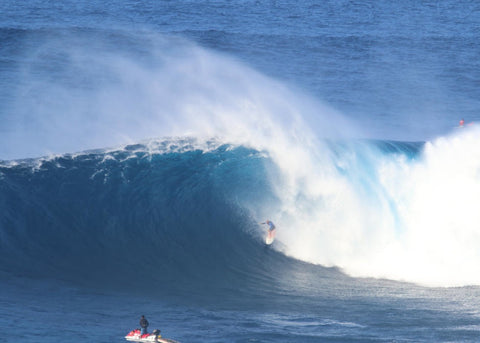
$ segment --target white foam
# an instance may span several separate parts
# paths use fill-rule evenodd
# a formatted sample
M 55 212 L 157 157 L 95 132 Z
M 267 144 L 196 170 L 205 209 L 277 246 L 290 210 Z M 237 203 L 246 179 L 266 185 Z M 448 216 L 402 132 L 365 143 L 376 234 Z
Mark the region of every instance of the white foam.
M 279 213 L 280 219 L 277 237 L 286 244 L 285 253 L 303 260 L 324 265 L 341 267 L 347 273 L 354 276 L 386 278 L 409 281 L 431 286 L 480 285 L 480 275 L 476 272 L 480 261 L 480 238 L 478 205 L 480 201 L 480 129 L 472 128 L 427 143 L 422 153 L 414 161 L 401 154 L 387 155 L 372 148 L 355 146 L 351 155 L 345 154 L 340 157 L 343 161 L 332 159 L 331 164 L 341 164 L 344 169 L 337 172 L 329 167 L 325 173 L 324 161 L 309 166 L 309 174 L 301 173 L 296 177 L 304 182 L 295 186 L 283 185 L 292 195 L 283 197 L 285 209 Z

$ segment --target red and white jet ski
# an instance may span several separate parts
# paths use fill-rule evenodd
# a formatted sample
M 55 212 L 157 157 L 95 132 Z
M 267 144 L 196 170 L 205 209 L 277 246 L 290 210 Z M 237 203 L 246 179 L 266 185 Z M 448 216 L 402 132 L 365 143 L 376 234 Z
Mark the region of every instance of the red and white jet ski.
M 162 338 L 159 330 L 155 330 L 151 333 L 149 333 L 141 335 L 141 333 L 140 329 L 135 329 L 130 332 L 125 336 L 126 340 L 133 342 L 148 343 L 180 343 L 178 342 L 170 339 Z

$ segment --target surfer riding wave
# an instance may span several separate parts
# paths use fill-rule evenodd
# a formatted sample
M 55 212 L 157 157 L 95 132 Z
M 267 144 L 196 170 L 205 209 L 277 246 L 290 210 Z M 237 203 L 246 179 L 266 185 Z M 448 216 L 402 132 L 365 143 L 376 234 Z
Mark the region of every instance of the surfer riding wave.
M 261 224 L 265 224 L 269 226 L 268 231 L 269 229 L 269 233 L 270 232 L 276 229 L 276 228 L 273 222 L 269 220 L 265 220 L 267 221 L 261 223 Z
M 265 242 L 268 245 L 272 244 L 275 236 L 275 232 L 276 228 L 273 222 L 269 220 L 265 220 L 267 221 L 260 223 L 263 225 L 268 225 L 268 233 Z

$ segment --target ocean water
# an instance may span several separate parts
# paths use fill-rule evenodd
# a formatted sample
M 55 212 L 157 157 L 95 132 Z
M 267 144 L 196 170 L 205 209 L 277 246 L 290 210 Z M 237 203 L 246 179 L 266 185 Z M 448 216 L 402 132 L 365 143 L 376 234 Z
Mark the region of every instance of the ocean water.
M 166 337 L 182 342 L 480 342 L 480 173 L 480 46 L 480 5 L 467 1 L 385 1 L 379 2 L 327 1 L 40 1 L 23 2 L 6 0 L 0 2 L 0 314 L 1 342 L 121 342 L 143 314 Z M 264 245 L 266 218 L 278 226 L 274 245 Z

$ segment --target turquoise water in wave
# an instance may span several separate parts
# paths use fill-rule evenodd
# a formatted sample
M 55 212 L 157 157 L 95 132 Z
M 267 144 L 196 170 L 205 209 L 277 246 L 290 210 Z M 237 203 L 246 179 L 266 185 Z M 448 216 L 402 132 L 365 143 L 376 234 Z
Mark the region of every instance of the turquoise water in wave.
M 284 1 L 148 1 L 22 2 L 0 1 L 0 319 L 0 327 L 9 333 L 0 342 L 121 342 L 143 314 L 165 337 L 185 342 L 478 342 L 480 331 L 480 298 L 478 213 L 480 153 L 478 30 L 480 26 L 480 5 L 465 1 L 418 2 Z M 269 217 L 278 227 L 276 243 L 267 248 L 263 242 L 265 228 L 258 224 Z M 468 125 L 458 128 L 461 117 Z

